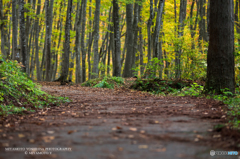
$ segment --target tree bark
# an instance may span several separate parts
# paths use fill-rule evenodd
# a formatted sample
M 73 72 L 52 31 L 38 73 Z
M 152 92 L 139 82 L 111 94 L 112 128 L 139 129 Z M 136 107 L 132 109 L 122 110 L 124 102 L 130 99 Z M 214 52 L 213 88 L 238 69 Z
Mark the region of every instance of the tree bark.
M 76 22 L 77 20 L 75 27 L 76 25 L 76 33 L 75 46 L 74 48 L 76 56 L 76 63 L 75 78 L 75 83 L 81 83 L 81 73 L 80 58 L 80 47 L 79 49 L 80 41 L 80 37 L 81 23 L 82 13 L 81 15 L 82 11 L 82 5 L 83 1 L 82 0 L 81 7 L 79 7 L 80 3 L 80 2 L 79 0 L 77 7 L 77 12 L 78 14 L 76 16 Z
M 120 59 L 121 51 L 121 44 L 120 35 L 121 37 L 120 33 L 119 20 L 119 8 L 117 0 L 113 0 L 113 15 L 114 31 L 114 39 L 115 51 L 114 49 L 115 58 L 114 65 L 113 76 L 121 76 L 121 57 Z
M 91 54 L 92 40 L 92 38 L 93 40 L 92 35 L 94 33 L 90 32 L 89 33 L 88 48 L 88 80 L 91 79 L 91 70 L 92 72 L 91 65 Z M 90 4 L 89 6 L 89 17 L 91 17 L 92 12 L 92 8 Z M 89 19 L 89 27 L 92 28 L 92 21 L 93 20 Z M 90 3 L 92 3 L 92 0 L 90 0 Z
M 18 35 L 18 29 L 17 14 L 16 6 L 17 4 L 17 0 L 13 0 L 12 3 L 12 27 L 13 25 L 12 30 L 12 59 L 14 60 L 18 60 L 16 61 L 20 62 L 20 57 L 18 49 L 17 39 Z
M 26 36 L 25 27 L 25 23 L 24 12 L 25 14 L 24 7 L 24 0 L 20 0 L 20 38 L 21 50 L 22 60 L 22 64 L 24 65 L 23 69 L 24 73 L 25 71 L 26 73 L 29 68 L 29 64 L 27 62 L 27 51 Z
M 50 0 L 50 4 L 49 5 L 49 0 L 46 0 L 45 3 L 46 19 L 46 33 L 45 37 L 46 45 L 45 51 L 46 63 L 46 71 L 45 69 L 46 77 L 46 81 L 51 81 L 52 74 L 51 73 L 51 44 L 52 28 L 52 20 L 53 4 L 54 0 Z
M 1 23 L 0 25 L 1 33 L 1 52 L 4 56 L 6 56 L 5 45 L 5 38 L 3 37 L 5 37 L 4 33 L 5 35 L 4 24 L 5 23 Z M 4 20 L 3 9 L 2 4 L 3 6 L 2 0 L 0 0 L 0 20 L 3 21 Z M 3 57 L 5 58 L 7 57 L 5 57 Z
M 82 15 L 82 28 L 81 43 L 82 59 L 82 82 L 85 82 L 86 80 L 86 51 L 84 43 L 85 43 L 85 31 L 86 15 L 86 10 L 87 0 L 83 0 Z
M 94 35 L 94 41 L 93 45 L 94 55 L 94 61 L 93 68 L 92 73 L 93 71 L 92 78 L 98 78 L 99 72 L 98 66 L 99 62 L 98 46 L 99 34 L 99 27 L 100 11 L 100 0 L 96 0 L 96 4 L 95 13 L 94 20 L 95 24 L 94 29 L 95 34 Z
M 123 75 L 123 77 L 132 77 L 132 66 L 133 50 L 133 3 L 132 5 L 131 3 L 126 5 L 126 13 L 127 29 L 127 47 L 126 45 L 127 51 L 125 63 Z
M 207 79 L 205 87 L 205 92 L 214 92 L 218 94 L 223 92 L 227 88 L 230 92 L 235 93 L 235 88 L 234 55 L 234 20 L 233 12 L 234 8 L 233 4 L 233 0 L 220 0 L 216 1 L 212 0 L 210 2 L 211 9 L 210 10 L 210 36 L 208 52 L 207 57 Z
M 181 60 L 182 48 L 181 46 L 182 40 L 181 39 L 183 35 L 184 25 L 184 21 L 186 17 L 186 10 L 187 4 L 187 0 L 181 0 L 180 5 L 179 22 L 178 37 L 181 41 L 181 43 L 180 41 L 178 45 L 177 43 L 177 50 L 175 56 L 175 78 L 177 79 L 181 78 Z
M 151 57 L 151 42 L 152 44 L 151 35 L 151 27 L 153 23 L 152 21 L 154 17 L 153 8 L 153 0 L 150 0 L 150 16 L 147 24 L 148 38 L 148 63 L 150 63 Z
M 65 28 L 65 37 L 64 50 L 62 66 L 61 75 L 56 81 L 60 81 L 63 82 L 67 80 L 69 69 L 69 62 L 70 46 L 70 37 L 71 21 L 72 5 L 72 0 L 68 0 L 67 14 Z
M 136 57 L 138 45 L 138 33 L 139 29 L 138 26 L 139 16 L 138 12 L 139 8 L 139 4 L 138 6 L 139 1 L 136 1 L 135 4 L 134 9 L 134 13 L 133 28 L 133 48 L 132 63 L 132 68 L 136 68 Z M 132 70 L 132 75 L 139 75 L 138 74 L 138 72 L 135 72 L 135 74 L 133 74 L 134 72 L 134 70 Z
M 162 15 L 164 6 L 165 0 L 160 0 L 159 3 L 157 13 L 156 23 L 155 27 L 154 38 L 154 56 L 152 57 L 158 57 L 159 53 L 157 48 L 158 46 L 159 40 L 160 28 L 161 30 Z
M 206 27 L 204 26 L 206 25 L 205 18 L 204 18 L 206 15 L 206 10 L 205 8 L 206 0 L 199 0 L 199 6 L 200 4 L 199 8 L 200 18 L 201 18 L 199 22 L 199 41 L 202 40 L 207 41 Z M 200 41 L 199 44 L 201 43 Z

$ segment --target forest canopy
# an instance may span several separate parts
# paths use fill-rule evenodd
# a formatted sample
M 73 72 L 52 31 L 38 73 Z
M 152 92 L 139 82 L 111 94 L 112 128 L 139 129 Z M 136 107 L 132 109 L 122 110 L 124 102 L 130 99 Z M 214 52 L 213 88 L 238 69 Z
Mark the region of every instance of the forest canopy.
M 194 80 L 198 79 L 205 80 L 207 71 L 207 57 L 209 37 L 210 0 L 115 0 L 111 1 L 107 0 L 47 0 L 43 1 L 39 0 L 0 0 L 1 53 L 4 58 L 16 60 L 24 65 L 24 70 L 31 79 L 41 81 L 65 80 L 70 79 L 78 84 L 90 79 L 108 75 L 128 77 L 138 76 L 145 77 L 157 77 L 161 79 L 190 79 Z M 240 31 L 239 26 L 239 2 L 234 0 L 234 15 L 235 21 L 234 25 L 235 63 L 235 72 L 236 80 L 239 81 L 239 43 L 240 39 L 239 35 Z

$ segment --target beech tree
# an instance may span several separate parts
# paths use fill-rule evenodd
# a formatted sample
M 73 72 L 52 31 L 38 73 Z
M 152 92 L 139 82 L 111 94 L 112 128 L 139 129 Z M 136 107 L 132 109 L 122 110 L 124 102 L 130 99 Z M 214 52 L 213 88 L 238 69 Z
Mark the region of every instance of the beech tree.
M 70 44 L 70 37 L 71 21 L 72 5 L 72 0 L 68 0 L 68 3 L 67 14 L 65 28 L 65 39 L 64 50 L 62 66 L 62 70 L 61 75 L 56 81 L 62 81 L 62 82 L 67 80 L 69 69 L 69 60 Z
M 94 60 L 92 73 L 92 78 L 97 78 L 99 73 L 98 65 L 99 63 L 99 57 L 98 48 L 99 32 L 99 27 L 100 11 L 100 0 L 96 0 L 96 5 L 94 19 L 95 26 L 94 27 L 94 41 L 93 45 L 94 55 Z
M 114 42 L 115 48 L 114 46 L 115 50 L 114 49 L 115 58 L 114 65 L 113 76 L 121 76 L 121 60 L 120 56 L 121 52 L 121 46 L 119 24 L 119 7 L 117 1 L 118 0 L 113 0 L 113 12 L 114 28 Z
M 125 63 L 124 68 L 123 77 L 131 77 L 132 75 L 132 69 L 131 71 L 133 64 L 132 65 L 133 51 L 133 5 L 134 4 L 130 3 L 126 5 L 126 14 L 127 28 L 126 33 L 127 31 L 127 51 Z
M 46 76 L 46 81 L 51 81 L 52 74 L 51 69 L 51 57 L 52 59 L 51 52 L 51 44 L 52 28 L 52 18 L 53 6 L 54 0 L 50 0 L 50 2 L 49 4 L 49 0 L 46 0 L 45 3 L 46 19 L 46 30 L 45 41 L 46 45 L 45 49 L 46 65 L 46 72 L 45 70 Z
M 234 65 L 235 67 L 234 60 L 234 28 L 233 13 L 234 9 L 233 0 L 210 0 L 210 22 L 209 27 L 210 35 L 208 51 L 207 58 L 207 79 L 205 87 L 205 92 L 211 92 L 220 93 L 224 91 L 224 89 L 229 89 L 233 94 L 235 91 L 235 82 Z
M 28 72 L 29 66 L 29 64 L 27 62 L 27 46 L 26 39 L 25 24 L 25 19 L 24 15 L 25 11 L 24 6 L 25 2 L 24 4 L 24 0 L 20 0 L 20 37 L 21 51 L 21 55 L 22 59 L 21 61 L 24 66 L 23 69 L 24 72 Z

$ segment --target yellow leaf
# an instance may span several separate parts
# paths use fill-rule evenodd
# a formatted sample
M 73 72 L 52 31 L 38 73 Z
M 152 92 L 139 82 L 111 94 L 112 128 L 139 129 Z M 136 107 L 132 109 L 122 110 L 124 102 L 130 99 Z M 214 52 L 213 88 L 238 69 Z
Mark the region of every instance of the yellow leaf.
M 23 134 L 18 134 L 18 137 L 21 138 L 25 137 L 25 135 Z
M 8 78 L 6 77 L 2 77 L 4 78 L 0 78 L 4 80 Z

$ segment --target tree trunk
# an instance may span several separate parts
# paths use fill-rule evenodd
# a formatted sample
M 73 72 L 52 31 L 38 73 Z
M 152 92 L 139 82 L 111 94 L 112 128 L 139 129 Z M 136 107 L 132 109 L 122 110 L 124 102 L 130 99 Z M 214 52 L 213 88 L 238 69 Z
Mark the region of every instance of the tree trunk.
M 29 68 L 29 64 L 27 62 L 27 51 L 26 36 L 25 27 L 25 23 L 24 12 L 25 14 L 24 7 L 24 0 L 20 0 L 20 38 L 21 50 L 22 60 L 22 64 L 24 65 L 23 69 L 24 73 L 25 71 L 26 73 Z
M 20 62 L 20 56 L 19 54 L 17 41 L 18 35 L 18 28 L 17 15 L 16 11 L 17 13 L 16 6 L 17 0 L 13 0 L 12 3 L 12 27 L 13 25 L 12 30 L 12 59 L 14 60 L 18 60 L 16 61 Z
M 233 12 L 234 8 L 233 4 L 233 0 L 220 0 L 216 1 L 212 0 L 210 2 L 211 9 L 210 10 L 210 36 L 208 52 L 207 57 L 207 79 L 205 87 L 205 92 L 214 92 L 218 94 L 223 92 L 225 88 L 226 89 L 233 93 L 235 92 L 234 59 L 234 21 Z
M 153 8 L 153 0 L 150 0 L 150 15 L 147 25 L 148 39 L 148 63 L 150 63 L 151 57 L 151 42 L 152 44 L 151 35 L 151 27 L 153 23 L 152 21 L 154 17 Z
M 69 69 L 69 62 L 70 46 L 70 37 L 71 21 L 72 5 L 72 0 L 68 0 L 67 14 L 65 28 L 65 38 L 64 49 L 63 58 L 62 67 L 61 76 L 55 81 L 60 81 L 62 82 L 67 80 Z
M 184 21 L 186 17 L 186 10 L 187 4 L 187 0 L 181 0 L 180 5 L 179 22 L 178 37 L 181 41 L 181 43 L 180 41 L 178 45 L 177 43 L 177 51 L 175 55 L 175 68 L 176 66 L 175 74 L 175 78 L 177 79 L 181 78 L 181 61 L 180 63 L 181 59 L 182 49 L 181 44 L 182 46 L 182 39 L 181 39 L 183 35 L 184 25 Z
M 161 45 L 159 43 L 159 37 L 162 21 L 162 15 L 164 7 L 165 0 L 160 0 L 159 3 L 157 13 L 157 15 L 155 29 L 153 41 L 154 43 L 154 50 L 153 48 L 154 52 L 153 57 L 156 58 L 160 57 L 160 49 L 162 49 Z M 155 70 L 154 72 L 156 72 Z
M 121 37 L 120 33 L 119 20 L 119 8 L 117 0 L 113 0 L 113 15 L 114 31 L 114 42 L 115 48 L 114 46 L 115 50 L 114 49 L 115 58 L 114 65 L 113 76 L 121 76 L 121 57 L 120 59 L 121 51 L 121 44 L 120 35 Z
M 5 55 L 6 57 L 5 44 L 5 38 L 3 37 L 5 37 L 4 33 L 5 35 L 4 24 L 5 23 L 1 23 L 0 25 L 1 33 L 1 52 L 5 59 L 6 58 Z M 4 19 L 3 11 L 2 8 L 3 10 L 2 5 L 3 5 L 2 0 L 0 0 L 0 20 L 3 21 Z
M 98 67 L 99 61 L 98 46 L 99 34 L 99 27 L 100 11 L 100 0 L 96 0 L 96 5 L 94 19 L 95 24 L 94 29 L 95 34 L 94 35 L 94 41 L 93 45 L 94 55 L 94 61 L 93 68 L 92 73 L 93 71 L 92 78 L 98 78 L 99 71 Z
M 80 3 L 79 5 L 80 2 L 78 2 L 77 8 L 76 23 L 76 33 L 75 46 L 74 48 L 76 56 L 76 63 L 75 78 L 75 83 L 81 83 L 81 73 L 80 58 L 80 47 L 79 49 L 80 43 L 80 37 L 81 25 L 82 9 L 82 5 L 83 1 L 82 0 L 81 7 L 79 7 Z
M 52 28 L 52 20 L 53 4 L 54 0 L 51 0 L 50 2 L 50 6 L 49 4 L 49 0 L 46 0 L 45 3 L 46 19 L 46 33 L 45 37 L 46 45 L 45 51 L 46 63 L 46 71 L 45 69 L 46 77 L 46 81 L 51 81 L 52 74 L 51 73 L 51 44 Z
M 91 55 L 91 51 L 92 43 L 92 38 L 93 40 L 92 35 L 94 33 L 90 32 L 89 31 L 89 35 L 88 48 L 88 80 L 91 79 L 91 70 L 92 72 L 91 67 L 91 57 L 90 59 Z M 92 12 L 92 8 L 91 5 L 89 5 L 89 17 L 91 17 Z M 92 22 L 90 18 L 89 20 L 89 27 L 92 28 Z M 90 0 L 90 4 L 92 3 L 92 0 Z
M 207 37 L 205 24 L 206 26 L 205 18 L 204 18 L 206 15 L 206 10 L 205 8 L 206 0 L 199 0 L 199 6 L 200 4 L 199 8 L 200 18 L 201 18 L 199 22 L 199 44 L 201 44 L 200 40 L 202 40 L 207 41 Z
M 86 80 L 86 51 L 84 43 L 85 43 L 85 31 L 86 15 L 86 10 L 87 0 L 83 0 L 82 13 L 82 28 L 81 43 L 82 59 L 82 82 L 85 82 Z
M 126 7 L 126 13 L 127 29 L 127 47 L 126 45 L 127 51 L 125 63 L 123 75 L 123 77 L 132 77 L 132 66 L 133 50 L 133 4 L 127 4 Z
M 132 63 L 132 68 L 136 68 L 136 57 L 138 45 L 138 29 L 139 31 L 138 26 L 139 16 L 138 12 L 139 8 L 139 4 L 138 6 L 139 1 L 136 1 L 135 4 L 134 9 L 134 13 L 133 28 L 133 48 Z M 138 75 L 138 72 L 136 72 L 133 70 L 132 71 L 132 76 L 134 72 L 136 73 L 133 75 Z

